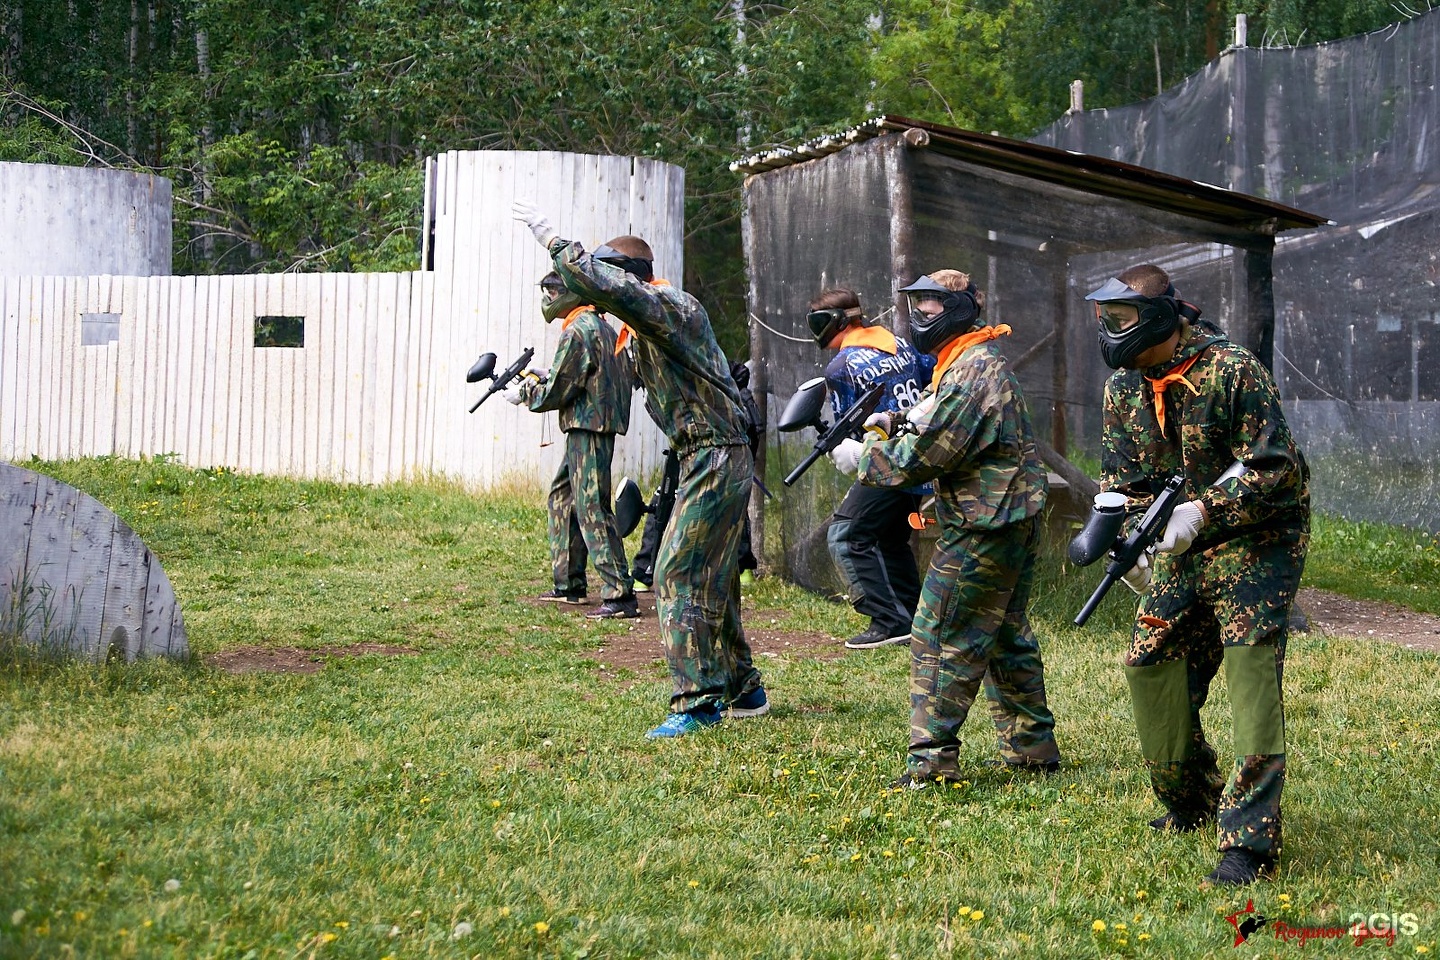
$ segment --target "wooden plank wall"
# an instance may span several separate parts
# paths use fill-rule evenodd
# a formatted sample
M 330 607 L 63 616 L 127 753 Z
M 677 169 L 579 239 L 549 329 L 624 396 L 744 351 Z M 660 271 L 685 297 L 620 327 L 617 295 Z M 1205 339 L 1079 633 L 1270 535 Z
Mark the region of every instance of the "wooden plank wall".
M 481 387 L 464 383 L 464 373 L 479 353 L 492 349 L 505 366 L 527 345 L 536 348 L 535 363 L 548 366 L 560 331 L 542 322 L 536 284 L 549 266 L 542 249 L 509 213 L 513 197 L 529 197 L 546 209 L 561 234 L 592 246 L 621 233 L 645 235 L 657 252 L 656 275 L 678 280 L 683 274 L 683 170 L 654 161 L 557 153 L 453 152 L 435 158 L 431 175 L 435 272 L 194 277 L 0 277 L 0 459 L 175 455 L 191 467 L 223 466 L 254 473 L 375 483 L 426 475 L 449 476 L 479 490 L 508 485 L 540 490 L 559 463 L 563 447 L 554 414 L 535 415 L 492 398 L 472 416 L 466 412 Z M 617 444 L 616 475 L 645 476 L 657 470 L 664 442 L 636 395 L 630 433 Z M 304 316 L 304 348 L 254 347 L 254 319 L 263 315 Z M 83 313 L 120 314 L 119 342 L 81 346 Z

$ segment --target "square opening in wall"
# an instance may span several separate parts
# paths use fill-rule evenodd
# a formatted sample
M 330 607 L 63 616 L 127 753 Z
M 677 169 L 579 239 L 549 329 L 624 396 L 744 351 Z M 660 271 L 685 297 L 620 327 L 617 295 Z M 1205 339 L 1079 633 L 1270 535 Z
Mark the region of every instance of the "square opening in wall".
M 81 313 L 82 346 L 98 346 L 118 342 L 121 315 L 116 313 Z
M 255 320 L 254 347 L 304 347 L 304 316 L 257 316 Z

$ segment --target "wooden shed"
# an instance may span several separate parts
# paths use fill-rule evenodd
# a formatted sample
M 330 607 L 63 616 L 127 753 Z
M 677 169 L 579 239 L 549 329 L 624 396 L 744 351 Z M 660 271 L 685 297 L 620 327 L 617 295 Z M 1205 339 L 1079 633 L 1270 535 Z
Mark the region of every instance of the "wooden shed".
M 799 383 L 820 373 L 827 356 L 811 342 L 803 321 L 807 303 L 820 289 L 840 285 L 857 290 L 868 314 L 904 334 L 906 307 L 898 288 L 935 269 L 952 268 L 968 272 L 988 294 L 988 321 L 1012 326 L 1007 353 L 1019 370 L 1040 436 L 1053 448 L 1052 469 L 1065 469 L 1064 455 L 1098 456 L 1099 405 L 1106 376 L 1083 296 L 1106 278 L 1135 263 L 1156 262 L 1170 271 L 1179 292 L 1269 364 L 1274 336 L 1273 251 L 1277 232 L 1326 224 L 1327 218 L 1273 202 L 1118 161 L 894 116 L 880 116 L 840 134 L 744 157 L 731 167 L 744 175 L 744 242 L 748 273 L 753 376 L 758 400 L 772 408 L 782 405 Z M 803 583 L 834 584 L 825 564 L 800 557 L 846 486 L 833 470 L 815 469 L 777 505 L 783 521 L 767 525 L 783 542 L 767 544 L 766 557 Z M 799 440 L 788 437 L 783 451 L 773 431 L 767 442 L 765 477 L 774 483 L 802 453 Z

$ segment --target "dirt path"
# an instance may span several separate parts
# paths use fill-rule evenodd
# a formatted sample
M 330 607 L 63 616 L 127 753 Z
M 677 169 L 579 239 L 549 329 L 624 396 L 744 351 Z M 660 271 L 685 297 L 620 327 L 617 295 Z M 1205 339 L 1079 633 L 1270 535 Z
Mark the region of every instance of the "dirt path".
M 1440 617 L 1413 611 L 1392 604 L 1359 600 L 1312 588 L 1304 588 L 1299 591 L 1298 606 L 1310 619 L 1311 629 L 1327 634 L 1359 637 L 1396 643 L 1409 649 L 1440 653 Z

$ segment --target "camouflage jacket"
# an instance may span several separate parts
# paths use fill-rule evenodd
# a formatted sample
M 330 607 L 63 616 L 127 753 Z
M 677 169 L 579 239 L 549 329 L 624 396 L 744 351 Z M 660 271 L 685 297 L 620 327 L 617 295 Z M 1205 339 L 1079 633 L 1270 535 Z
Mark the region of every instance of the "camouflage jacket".
M 1227 340 L 1215 326 L 1203 321 L 1185 331 L 1172 360 L 1151 370 L 1118 370 L 1106 383 L 1103 411 L 1101 487 L 1130 496 L 1131 522 L 1135 522 L 1168 477 L 1181 472 L 1186 477 L 1185 498 L 1201 500 L 1209 517 L 1196 542 L 1202 549 L 1250 531 L 1272 528 L 1309 529 L 1308 467 L 1289 430 L 1272 376 L 1251 352 Z M 1195 391 L 1174 383 L 1166 389 L 1166 433 L 1161 433 L 1152 388 L 1145 377 L 1159 378 L 1198 354 L 1199 358 L 1183 374 Z M 1245 464 L 1246 473 L 1217 487 L 1212 485 L 1237 459 Z
M 700 447 L 746 444 L 748 418 L 727 361 L 715 339 L 706 311 L 695 298 L 673 286 L 646 282 L 610 264 L 594 260 L 578 242 L 555 239 L 549 248 L 555 267 L 569 289 L 625 322 L 632 330 L 636 372 L 646 391 L 646 409 L 681 455 Z
M 868 442 L 860 462 L 859 481 L 869 486 L 902 488 L 934 480 L 936 515 L 943 528 L 995 529 L 1034 515 L 1042 509 L 1048 492 L 1047 476 L 1037 453 L 1030 415 L 1019 383 L 993 340 L 970 348 L 946 370 L 936 389 L 927 388 L 906 417 L 920 431 L 881 442 Z
M 543 384 L 529 378 L 522 379 L 521 397 L 533 412 L 558 411 L 560 430 L 578 429 L 601 433 L 624 434 L 628 428 L 631 406 L 632 378 L 623 359 L 616 356 L 617 334 L 594 309 L 581 311 L 563 330 L 553 358 L 548 380 Z

